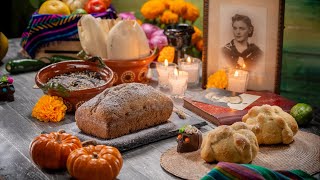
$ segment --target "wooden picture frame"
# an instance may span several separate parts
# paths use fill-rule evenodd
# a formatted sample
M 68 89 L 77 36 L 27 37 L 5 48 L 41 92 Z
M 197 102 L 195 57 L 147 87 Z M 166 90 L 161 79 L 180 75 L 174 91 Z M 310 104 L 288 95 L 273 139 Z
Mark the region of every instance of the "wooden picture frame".
M 219 0 L 204 0 L 204 18 L 203 23 L 204 27 L 203 31 L 204 35 L 203 63 L 202 80 L 202 87 L 206 89 L 207 78 L 216 71 L 222 68 L 241 68 L 249 72 L 248 90 L 264 91 L 269 91 L 279 93 L 280 89 L 281 65 L 284 22 L 284 0 Z M 243 24 L 247 25 L 247 29 L 243 28 Z M 247 49 L 242 48 L 245 46 Z

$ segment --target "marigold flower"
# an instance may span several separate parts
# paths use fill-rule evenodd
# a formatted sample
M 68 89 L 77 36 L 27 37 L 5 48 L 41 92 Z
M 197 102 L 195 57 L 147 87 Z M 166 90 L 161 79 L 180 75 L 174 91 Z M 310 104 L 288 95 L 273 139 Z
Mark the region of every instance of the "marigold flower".
M 63 103 L 63 99 L 60 97 L 47 95 L 43 95 L 38 101 L 35 105 L 32 111 L 32 117 L 34 117 L 41 121 L 47 122 L 51 121 L 52 122 L 57 122 L 61 121 L 64 117 L 67 109 L 67 106 Z
M 199 14 L 199 9 L 195 6 L 192 4 L 187 2 L 185 6 L 186 6 L 186 10 L 185 13 L 182 14 L 183 19 L 188 20 L 192 22 L 196 21 L 196 20 L 199 16 L 200 12 Z
M 171 63 L 172 63 L 174 59 L 175 53 L 175 48 L 171 46 L 167 46 L 165 47 L 160 51 L 158 59 L 158 62 L 164 62 L 165 60 L 166 58 L 170 64 Z
M 156 18 L 164 12 L 165 8 L 165 4 L 160 0 L 152 0 L 150 1 L 146 1 L 148 2 L 144 3 L 140 10 L 143 16 L 147 19 L 154 19 Z
M 209 76 L 207 83 L 207 88 L 218 88 L 222 89 L 227 87 L 228 83 L 228 80 L 227 75 L 225 70 L 221 69 L 219 70 L 213 74 Z
M 171 2 L 175 1 L 173 0 L 161 0 L 164 4 L 167 10 L 168 9 L 169 9 Z
M 178 15 L 174 13 L 169 10 L 167 10 L 161 15 L 160 20 L 160 22 L 166 24 L 171 24 L 171 23 L 173 24 L 178 22 L 179 18 L 179 16 Z
M 201 38 L 202 40 L 202 31 L 198 28 L 195 26 L 193 26 L 193 27 L 195 31 L 192 35 L 192 44 L 195 45 Z
M 203 39 L 201 39 L 196 43 L 196 47 L 198 49 L 196 50 L 203 51 Z
M 187 10 L 186 3 L 184 0 L 173 0 L 175 1 L 171 1 L 169 4 L 169 9 L 174 13 L 179 14 L 177 15 L 182 16 L 186 11 Z

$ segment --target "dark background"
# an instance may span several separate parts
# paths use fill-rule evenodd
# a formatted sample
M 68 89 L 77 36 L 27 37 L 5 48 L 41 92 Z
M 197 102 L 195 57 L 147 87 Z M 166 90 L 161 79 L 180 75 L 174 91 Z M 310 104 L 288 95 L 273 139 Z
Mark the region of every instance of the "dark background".
M 31 5 L 28 0 L 4 0 L 1 2 L 0 13 L 0 20 L 1 22 L 0 31 L 4 33 L 8 38 L 21 37 L 23 30 L 27 27 L 29 18 L 35 10 Z

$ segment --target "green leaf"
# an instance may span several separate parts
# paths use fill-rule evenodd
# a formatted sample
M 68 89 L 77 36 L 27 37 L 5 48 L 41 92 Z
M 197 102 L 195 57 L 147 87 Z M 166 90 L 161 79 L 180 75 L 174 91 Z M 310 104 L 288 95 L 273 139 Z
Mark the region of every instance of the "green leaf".
M 61 97 L 66 97 L 70 96 L 69 91 L 68 89 L 67 89 L 62 85 L 58 83 L 48 83 L 50 84 L 46 84 L 46 85 L 40 88 L 47 94 L 50 89 L 57 91 Z
M 83 50 L 82 50 L 76 55 L 83 60 L 93 62 L 98 62 L 98 66 L 101 68 L 107 67 L 106 66 L 106 65 L 103 61 L 101 57 L 95 56 L 91 56 L 87 55 L 85 51 Z
M 185 131 L 185 127 L 186 129 L 187 125 L 182 126 L 184 127 L 179 128 L 179 133 L 184 133 Z
M 183 127 L 179 129 L 179 133 L 183 133 L 185 131 L 185 127 L 184 129 Z

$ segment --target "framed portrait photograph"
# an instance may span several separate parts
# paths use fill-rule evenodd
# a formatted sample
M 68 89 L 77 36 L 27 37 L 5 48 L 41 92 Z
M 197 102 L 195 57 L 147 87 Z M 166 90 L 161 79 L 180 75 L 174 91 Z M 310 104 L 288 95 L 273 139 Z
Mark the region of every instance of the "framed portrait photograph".
M 205 88 L 209 76 L 220 69 L 225 69 L 229 70 L 240 69 L 248 72 L 249 76 L 247 83 L 247 90 L 268 91 L 279 93 L 280 85 L 281 62 L 282 52 L 282 48 L 284 21 L 284 0 L 218 0 L 204 0 L 204 39 L 202 87 Z

